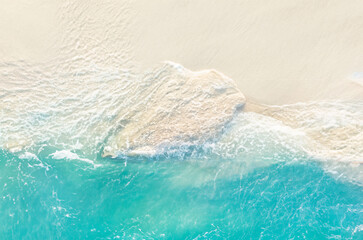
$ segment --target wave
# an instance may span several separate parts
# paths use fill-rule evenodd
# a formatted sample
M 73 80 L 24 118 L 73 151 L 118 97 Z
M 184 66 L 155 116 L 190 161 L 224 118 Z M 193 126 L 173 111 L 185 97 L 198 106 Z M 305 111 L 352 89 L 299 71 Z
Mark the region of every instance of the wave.
M 337 168 L 336 164 L 350 165 L 360 175 L 363 158 L 363 150 L 360 144 L 363 140 L 363 102 L 314 102 L 275 106 L 260 105 L 249 102 L 237 88 L 231 79 L 214 70 L 208 70 L 193 72 L 176 63 L 166 62 L 155 69 L 139 74 L 127 70 L 94 68 L 90 71 L 44 76 L 41 70 L 37 70 L 17 64 L 4 65 L 6 72 L 0 93 L 2 103 L 0 107 L 0 146 L 12 152 L 23 154 L 27 152 L 36 153 L 45 147 L 53 149 L 53 158 L 61 153 L 80 154 L 76 159 L 94 161 L 101 156 L 124 157 L 132 155 L 142 155 L 149 156 L 175 154 L 180 157 L 191 156 L 190 151 L 208 153 L 223 159 L 244 159 L 256 165 L 272 164 L 287 155 L 294 156 L 310 156 Z

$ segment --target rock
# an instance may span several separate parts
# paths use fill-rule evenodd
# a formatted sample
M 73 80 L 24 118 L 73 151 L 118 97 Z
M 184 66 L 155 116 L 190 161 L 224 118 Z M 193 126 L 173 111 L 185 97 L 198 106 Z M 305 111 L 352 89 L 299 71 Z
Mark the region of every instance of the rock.
M 164 67 L 150 74 L 140 83 L 135 93 L 139 94 L 134 105 L 127 109 L 115 131 L 107 141 L 102 156 L 135 155 L 153 155 L 160 152 L 163 148 L 176 146 L 201 144 L 208 140 L 215 138 L 222 131 L 225 124 L 232 120 L 235 114 L 243 109 L 246 100 L 244 96 L 236 86 L 233 80 L 214 70 L 206 70 L 195 72 L 190 71 L 179 65 L 172 63 L 167 63 Z

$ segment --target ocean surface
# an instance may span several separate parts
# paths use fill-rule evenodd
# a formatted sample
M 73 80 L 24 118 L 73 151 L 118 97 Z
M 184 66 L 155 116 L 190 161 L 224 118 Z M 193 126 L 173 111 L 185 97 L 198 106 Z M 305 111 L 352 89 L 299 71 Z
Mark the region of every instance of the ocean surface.
M 181 65 L 208 65 L 216 57 L 226 66 L 233 65 L 235 74 L 245 71 L 249 72 L 239 84 L 248 86 L 264 98 L 288 95 L 291 103 L 294 89 L 301 99 L 309 99 L 307 88 L 326 95 L 331 91 L 326 88 L 332 68 L 342 65 L 361 73 L 358 64 L 350 65 L 357 58 L 347 57 L 340 59 L 343 53 L 325 43 L 325 37 L 313 21 L 310 25 L 318 34 L 297 33 L 294 21 L 287 27 L 284 12 L 298 19 L 315 19 L 306 14 L 304 18 L 294 14 L 292 7 L 285 11 L 270 12 L 275 5 L 263 5 L 265 10 L 255 12 L 265 16 L 265 11 L 281 17 L 284 26 L 280 28 L 271 18 L 263 19 L 282 32 L 288 32 L 293 38 L 280 37 L 290 43 L 306 35 L 315 40 L 332 55 L 321 54 L 319 48 L 308 58 L 300 58 L 300 53 L 312 47 L 299 48 L 294 45 L 285 51 L 294 56 L 279 55 L 288 42 L 267 41 L 262 32 L 277 36 L 274 29 L 260 25 L 245 29 L 231 18 L 228 31 L 239 46 L 231 46 L 230 51 L 222 51 L 215 47 L 229 45 L 224 25 L 219 26 L 220 31 L 214 32 L 209 20 L 211 14 L 202 18 L 200 12 L 193 13 L 194 18 L 203 20 L 205 27 L 197 30 L 186 24 L 191 33 L 184 36 L 183 29 L 169 38 L 161 33 L 169 31 L 168 25 L 159 24 L 160 32 L 146 26 L 139 31 L 162 38 L 161 42 L 140 36 L 132 36 L 132 23 L 138 11 L 129 8 L 129 1 L 56 1 L 49 3 L 40 0 L 35 3 L 10 2 L 1 17 L 10 21 L 0 21 L 0 27 L 6 26 L 7 32 L 1 36 L 0 57 L 0 239 L 363 239 L 363 100 L 343 101 L 333 97 L 326 101 L 302 102 L 284 105 L 261 105 L 249 102 L 249 93 L 239 89 L 248 97 L 245 108 L 222 126 L 213 137 L 195 136 L 195 141 L 165 146 L 152 154 L 129 155 L 120 151 L 116 157 L 103 157 L 104 150 L 117 145 L 116 135 L 129 123 L 141 121 L 145 110 L 178 117 L 178 108 L 186 101 L 176 102 L 173 108 L 163 109 L 163 98 L 154 106 L 149 101 L 172 77 L 178 85 L 180 76 L 189 71 Z M 148 55 L 149 62 L 157 51 L 164 60 L 178 61 L 169 57 L 163 43 L 167 41 L 183 60 L 178 63 L 154 61 L 155 67 L 147 69 L 139 66 L 135 59 Z M 341 20 L 344 25 L 334 24 L 331 40 L 335 43 L 337 29 L 348 29 L 343 13 L 335 14 L 334 9 L 340 6 L 332 4 L 331 18 Z M 319 81 L 320 71 L 328 77 L 323 81 L 311 84 L 294 82 L 294 76 Z M 270 73 L 285 76 L 280 85 L 262 78 Z M 178 48 L 192 40 L 191 36 L 199 36 L 187 50 L 201 58 L 195 58 Z M 270 71 L 262 72 L 262 54 L 269 55 Z M 168 6 L 180 14 L 178 19 L 184 19 L 184 4 Z M 221 17 L 213 19 L 215 25 L 225 17 L 218 4 L 212 6 Z M 360 46 L 359 38 L 352 44 L 348 35 L 340 40 L 345 45 Z M 133 41 L 137 38 L 141 45 L 149 39 L 148 44 L 139 48 L 135 58 Z M 207 43 L 208 31 L 220 37 L 221 41 Z M 290 68 L 293 56 L 303 68 Z M 358 13 L 347 15 L 359 20 L 360 10 L 352 5 Z M 309 12 L 318 6 L 303 3 Z M 179 90 L 189 96 L 193 95 L 180 85 Z M 303 74 L 306 67 L 318 75 Z M 173 20 L 174 15 L 165 10 L 164 15 Z M 159 5 L 152 8 L 159 17 Z M 180 45 L 174 45 L 174 37 L 180 39 Z M 348 49 L 347 54 L 354 54 L 360 51 Z M 236 7 L 233 16 L 242 16 Z M 357 34 L 356 28 L 351 28 L 348 33 Z M 233 35 L 233 29 L 240 31 L 242 35 Z M 248 32 L 259 28 L 258 35 Z M 254 15 L 245 15 L 254 23 Z M 305 41 L 317 48 L 315 41 Z M 149 51 L 148 46 L 155 46 L 154 51 Z M 156 17 L 159 22 L 170 23 Z M 206 7 L 199 2 L 200 10 Z M 196 116 L 202 113 L 193 109 Z M 328 64 L 320 69 L 318 64 Z M 328 16 L 320 13 L 312 16 Z M 249 39 L 250 45 L 242 42 Z M 223 93 L 223 88 L 214 88 Z M 300 49 L 296 54 L 292 48 Z
M 18 156 L 1 150 L 1 205 L 0 230 L 2 239 L 129 239 L 218 239 L 222 238 L 239 239 L 362 239 L 362 187 L 351 183 L 338 180 L 324 171 L 319 163 L 300 155 L 286 154 L 275 156 L 280 162 L 264 167 L 260 167 L 243 174 L 237 171 L 244 172 L 244 161 L 237 158 L 218 159 L 199 152 L 199 158 L 180 159 L 176 158 L 114 160 L 98 159 L 99 168 L 76 159 L 71 155 L 60 159 L 49 156 L 55 151 L 51 148 L 45 148 L 36 155 L 27 154 Z M 230 170 L 236 174 L 229 174 Z
M 268 107 L 264 114 L 242 110 L 218 137 L 197 145 L 174 146 L 151 156 L 129 156 L 120 154 L 117 158 L 102 158 L 102 151 L 116 130 L 120 112 L 127 112 L 131 105 L 146 100 L 142 90 L 150 80 L 165 79 L 173 69 L 183 69 L 180 65 L 168 63 L 146 73 L 136 74 L 126 71 L 103 69 L 65 75 L 47 75 L 35 67 L 9 63 L 2 65 L 3 86 L 1 93 L 0 130 L 0 239 L 164 239 L 301 239 L 363 239 L 363 212 L 362 149 L 363 107 L 362 102 L 317 102 Z M 142 105 L 137 111 L 144 111 Z

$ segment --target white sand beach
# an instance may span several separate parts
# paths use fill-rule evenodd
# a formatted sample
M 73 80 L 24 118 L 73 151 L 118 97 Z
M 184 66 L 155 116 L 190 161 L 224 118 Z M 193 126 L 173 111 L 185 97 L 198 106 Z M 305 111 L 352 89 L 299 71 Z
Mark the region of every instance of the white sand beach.
M 280 104 L 327 99 L 340 99 L 347 100 L 363 98 L 362 78 L 358 77 L 363 71 L 363 2 L 359 0 L 303 0 L 291 1 L 287 0 L 267 1 L 258 0 L 230 1 L 209 1 L 205 0 L 189 1 L 168 0 L 110 1 L 105 2 L 91 1 L 87 3 L 70 1 L 62 4 L 58 1 L 19 1 L 1 0 L 1 5 L 8 7 L 0 9 L 0 31 L 5 34 L 0 35 L 0 60 L 50 61 L 64 54 L 65 46 L 73 46 L 73 56 L 99 60 L 98 64 L 124 66 L 126 61 L 142 71 L 167 60 L 179 63 L 194 71 L 213 68 L 235 80 L 238 86 L 248 99 L 265 104 Z M 119 58 L 109 58 L 111 53 Z

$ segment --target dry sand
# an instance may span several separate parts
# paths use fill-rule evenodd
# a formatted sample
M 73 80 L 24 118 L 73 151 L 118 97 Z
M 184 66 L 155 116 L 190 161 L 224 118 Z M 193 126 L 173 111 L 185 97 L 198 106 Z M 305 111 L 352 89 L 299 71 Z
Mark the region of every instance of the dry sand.
M 363 72 L 363 1 L 359 0 L 346 1 L 340 0 L 286 0 L 264 1 L 260 0 L 220 1 L 201 0 L 195 1 L 162 0 L 150 1 L 137 1 L 133 4 L 137 15 L 134 28 L 135 58 L 146 67 L 163 60 L 169 60 L 180 63 L 193 70 L 214 68 L 235 80 L 243 93 L 249 98 L 263 103 L 276 104 L 325 99 L 340 99 L 363 98 L 363 88 L 350 80 L 356 72 Z
M 326 99 L 363 99 L 362 75 L 363 69 L 363 0 L 277 0 L 273 1 L 251 0 L 232 1 L 200 0 L 193 1 L 169 0 L 110 1 L 102 2 L 92 0 L 85 2 L 77 1 L 35 0 L 31 2 L 23 0 L 0 0 L 0 62 L 23 59 L 29 62 L 46 62 L 67 54 L 77 57 L 89 62 L 99 59 L 98 64 L 113 65 L 127 61 L 138 68 L 144 70 L 166 60 L 177 62 L 194 71 L 213 68 L 234 79 L 246 97 L 260 103 L 279 104 Z M 72 50 L 65 54 L 64 49 Z

